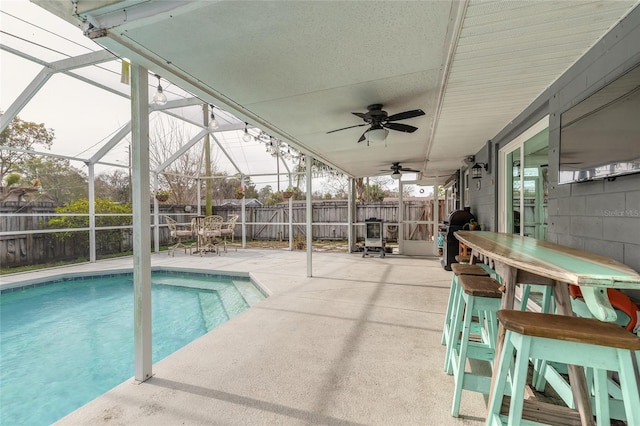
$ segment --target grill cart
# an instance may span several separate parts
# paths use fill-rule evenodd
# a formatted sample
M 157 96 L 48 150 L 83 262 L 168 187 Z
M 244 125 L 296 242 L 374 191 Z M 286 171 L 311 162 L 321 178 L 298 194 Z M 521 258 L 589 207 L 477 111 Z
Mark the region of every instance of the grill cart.
M 366 231 L 365 238 L 365 242 L 363 252 L 363 257 L 367 256 L 368 251 L 379 252 L 381 253 L 380 257 L 385 257 L 385 242 L 383 238 L 383 233 L 382 229 L 383 224 L 382 219 L 370 218 L 365 220 Z

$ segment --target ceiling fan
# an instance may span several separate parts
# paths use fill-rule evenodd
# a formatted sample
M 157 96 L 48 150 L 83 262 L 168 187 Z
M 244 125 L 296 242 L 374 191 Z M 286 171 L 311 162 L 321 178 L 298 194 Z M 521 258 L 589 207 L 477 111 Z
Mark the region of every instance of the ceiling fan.
M 425 115 L 423 111 L 419 109 L 411 110 L 395 114 L 389 116 L 387 112 L 382 110 L 383 104 L 372 104 L 367 107 L 367 113 L 351 112 L 365 121 L 365 123 L 359 124 L 338 129 L 327 132 L 327 134 L 352 128 L 370 125 L 371 127 L 366 131 L 362 135 L 357 143 L 367 140 L 367 144 L 371 141 L 381 141 L 385 140 L 388 133 L 388 129 L 409 133 L 415 132 L 418 128 L 410 125 L 393 122 Z
M 400 179 L 402 172 L 419 173 L 421 172 L 418 170 L 405 167 L 401 167 L 400 162 L 393 162 L 389 170 L 381 170 L 379 171 L 386 172 L 391 171 L 391 177 L 394 179 Z

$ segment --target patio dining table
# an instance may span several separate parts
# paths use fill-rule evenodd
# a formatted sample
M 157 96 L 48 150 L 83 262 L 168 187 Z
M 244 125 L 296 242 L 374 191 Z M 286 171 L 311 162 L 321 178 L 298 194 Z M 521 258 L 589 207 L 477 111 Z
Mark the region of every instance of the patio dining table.
M 548 283 L 553 285 L 556 302 L 556 314 L 573 315 L 570 299 L 569 284 L 579 285 L 586 304 L 593 316 L 602 321 L 615 322 L 616 313 L 608 299 L 607 288 L 624 289 L 640 289 L 640 274 L 631 268 L 611 258 L 520 235 L 482 231 L 459 231 L 454 234 L 458 240 L 472 249 L 472 262 L 482 258 L 490 260 L 501 279 L 505 289 L 501 304 L 501 309 L 514 309 L 516 283 Z M 569 376 L 575 404 L 580 414 L 583 426 L 593 424 L 592 410 L 585 378 L 581 367 L 569 366 Z M 505 335 L 504 327 L 500 326 L 496 352 L 496 360 L 502 348 Z

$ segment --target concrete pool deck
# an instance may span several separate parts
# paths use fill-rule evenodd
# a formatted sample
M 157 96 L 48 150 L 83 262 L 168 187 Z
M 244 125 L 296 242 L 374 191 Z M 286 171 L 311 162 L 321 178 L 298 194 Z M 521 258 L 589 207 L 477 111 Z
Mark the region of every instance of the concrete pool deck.
M 440 266 L 439 259 L 395 256 L 362 258 L 359 254 L 313 252 L 313 278 L 306 278 L 306 253 L 300 251 L 240 249 L 221 256 L 209 254 L 203 257 L 176 252 L 176 257 L 167 256 L 166 252 L 152 255 L 152 265 L 233 272 L 250 272 L 256 281 L 270 293 L 270 297 L 153 366 L 154 377 L 139 385 L 130 379 L 60 420 L 59 425 L 98 424 L 128 425 L 227 424 L 239 425 L 310 424 L 347 425 L 483 425 L 486 412 L 484 396 L 463 391 L 460 419 L 451 417 L 450 410 L 454 379 L 443 372 L 444 349 L 439 340 L 452 275 Z M 60 273 L 132 268 L 131 257 L 1 277 L 3 285 Z

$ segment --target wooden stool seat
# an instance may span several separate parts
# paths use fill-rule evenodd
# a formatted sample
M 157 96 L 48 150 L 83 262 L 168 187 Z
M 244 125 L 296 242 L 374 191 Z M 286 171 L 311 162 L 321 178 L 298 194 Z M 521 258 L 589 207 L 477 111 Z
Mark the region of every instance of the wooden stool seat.
M 451 268 L 455 275 L 468 275 L 485 276 L 489 276 L 489 273 L 483 268 L 481 266 L 468 264 L 452 263 Z
M 640 350 L 640 338 L 614 323 L 603 322 L 592 318 L 585 318 L 509 310 L 500 310 L 497 315 L 499 320 L 507 330 L 512 330 L 523 335 L 539 337 L 611 347 L 636 351 Z
M 456 255 L 455 258 L 457 262 L 462 263 L 468 264 L 471 260 L 471 256 L 469 255 Z
M 500 299 L 502 296 L 501 286 L 496 280 L 487 276 L 461 275 L 457 278 L 462 289 L 466 294 L 477 297 L 494 298 Z

